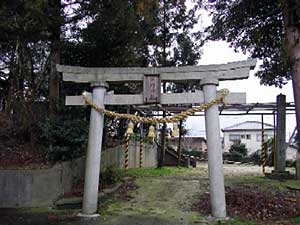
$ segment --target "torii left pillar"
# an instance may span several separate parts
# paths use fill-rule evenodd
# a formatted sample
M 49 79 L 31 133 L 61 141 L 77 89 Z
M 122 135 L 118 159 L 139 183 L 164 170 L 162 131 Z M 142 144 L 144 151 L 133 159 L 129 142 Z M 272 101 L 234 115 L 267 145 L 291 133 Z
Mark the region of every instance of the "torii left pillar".
M 218 219 L 222 220 L 226 218 L 226 213 L 225 190 L 224 184 L 223 163 L 223 159 L 221 145 L 219 114 L 218 106 L 216 104 L 205 110 L 205 119 L 206 133 L 208 152 L 208 164 L 209 180 L 210 200 L 211 204 L 212 216 Z M 218 79 L 210 78 L 203 78 L 200 83 L 202 87 L 204 94 L 204 98 L 206 104 L 208 102 L 217 97 L 217 92 L 216 88 L 219 83 Z
M 83 212 L 80 216 L 93 217 L 100 216 L 97 214 L 98 198 L 99 179 L 100 171 L 101 153 L 102 143 L 103 129 L 104 119 L 104 115 L 98 112 L 92 108 L 91 111 L 89 131 L 88 147 L 86 159 L 85 176 L 84 188 L 83 203 Z M 104 98 L 108 87 L 107 83 L 103 82 L 95 82 L 90 85 L 93 87 L 92 95 L 92 99 L 95 104 L 100 107 L 104 108 Z

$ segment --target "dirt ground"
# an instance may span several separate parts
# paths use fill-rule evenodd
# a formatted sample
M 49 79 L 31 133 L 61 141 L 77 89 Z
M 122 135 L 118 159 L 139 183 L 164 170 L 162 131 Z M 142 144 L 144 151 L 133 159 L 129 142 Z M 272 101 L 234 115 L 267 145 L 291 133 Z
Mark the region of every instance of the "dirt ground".
M 131 193 L 133 198 L 126 202 L 116 202 L 109 204 L 101 218 L 101 224 L 110 225 L 110 224 L 119 225 L 124 225 L 128 224 L 137 225 L 176 225 L 199 224 L 213 224 L 211 216 L 202 216 L 197 212 L 191 210 L 192 206 L 198 201 L 203 194 L 209 194 L 207 163 L 197 164 L 197 167 L 187 172 L 180 174 L 164 177 L 139 178 L 135 181 L 139 188 L 135 191 Z M 224 165 L 224 172 L 226 183 L 233 182 L 231 178 L 238 177 L 262 176 L 262 171 L 261 167 L 248 165 Z M 271 172 L 273 168 L 266 168 L 266 172 Z
M 191 210 L 193 204 L 197 203 L 202 195 L 208 193 L 208 177 L 206 164 L 199 164 L 196 168 L 190 169 L 182 173 L 172 175 L 139 177 L 135 181 L 137 188 L 128 192 L 128 197 L 124 199 L 120 199 L 117 195 L 112 196 L 100 203 L 101 205 L 99 212 L 101 216 L 94 220 L 87 220 L 81 219 L 74 217 L 80 210 L 60 211 L 48 209 L 38 210 L 0 210 L 0 225 L 41 225 L 45 224 L 74 225 L 92 224 L 103 225 L 176 225 L 199 224 L 215 224 L 209 216 L 201 216 L 199 212 Z M 261 168 L 254 166 L 224 165 L 224 172 L 226 176 L 226 180 L 230 180 L 234 176 L 261 175 Z
M 138 225 L 142 224 L 146 225 L 159 224 L 169 225 L 199 224 L 199 223 L 203 224 L 203 219 L 195 212 L 190 211 L 192 204 L 196 202 L 200 195 L 208 191 L 208 180 L 192 174 L 189 175 L 185 174 L 168 177 L 157 177 L 149 179 L 140 178 L 135 181 L 139 188 L 132 193 L 133 198 L 129 201 L 125 202 L 116 202 L 109 205 L 102 217 L 101 224 L 114 224 L 123 225 L 127 224 Z

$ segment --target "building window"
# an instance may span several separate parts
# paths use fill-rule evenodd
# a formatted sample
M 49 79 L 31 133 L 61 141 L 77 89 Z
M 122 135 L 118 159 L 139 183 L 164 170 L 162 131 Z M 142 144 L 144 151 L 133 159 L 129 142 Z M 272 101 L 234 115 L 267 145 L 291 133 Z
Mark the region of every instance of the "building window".
M 257 134 L 257 142 L 260 142 L 261 140 L 261 134 Z
M 246 137 L 246 139 L 250 140 L 251 139 L 251 135 L 249 134 L 247 134 Z
M 230 134 L 229 136 L 229 140 L 232 141 L 240 141 L 241 137 L 240 134 Z
M 241 139 L 245 139 L 245 135 L 243 133 L 241 136 Z

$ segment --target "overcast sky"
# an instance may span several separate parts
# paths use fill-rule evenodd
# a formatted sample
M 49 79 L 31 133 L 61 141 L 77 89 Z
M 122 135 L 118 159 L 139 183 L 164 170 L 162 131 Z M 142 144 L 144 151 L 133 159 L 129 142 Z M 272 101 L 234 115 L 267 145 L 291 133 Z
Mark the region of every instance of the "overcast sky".
M 286 95 L 286 102 L 294 102 L 293 95 L 292 83 L 290 82 L 281 89 L 279 88 L 260 85 L 260 79 L 254 76 L 255 71 L 258 69 L 258 64 L 256 69 L 250 73 L 249 78 L 245 80 L 225 81 L 220 82 L 218 89 L 227 88 L 232 92 L 246 92 L 247 98 L 247 103 L 257 103 L 276 102 L 276 96 L 281 93 Z M 231 48 L 229 48 L 229 44 L 223 41 L 218 41 L 216 42 L 207 42 L 203 48 L 203 54 L 199 63 L 200 65 L 213 64 L 221 64 L 236 61 L 247 60 L 248 56 L 241 53 L 237 53 Z M 186 122 L 186 124 L 191 136 L 205 136 L 205 126 L 204 117 L 189 117 Z M 221 129 L 244 121 L 261 121 L 261 116 L 220 116 L 220 125 Z M 211 18 L 206 10 L 200 10 L 200 15 L 201 15 L 198 26 L 195 27 L 195 30 L 200 29 L 200 30 L 212 24 Z M 286 136 L 287 142 L 296 125 L 295 115 L 287 115 L 287 121 L 286 125 L 287 131 Z M 273 116 L 264 116 L 264 122 L 273 125 Z M 191 7 L 191 1 L 186 4 Z
M 254 71 L 250 73 L 249 79 L 245 80 L 231 81 L 224 81 L 220 82 L 218 89 L 224 88 L 228 88 L 232 92 L 246 92 L 247 96 L 247 103 L 255 103 L 276 102 L 276 96 L 281 93 L 285 95 L 287 102 L 293 102 L 293 91 L 291 81 L 281 89 L 279 88 L 271 87 L 260 85 L 260 80 L 254 76 Z M 245 60 L 247 59 L 247 56 L 241 53 L 236 53 L 233 49 L 229 48 L 229 44 L 222 41 L 216 42 L 210 42 L 205 45 L 203 49 L 203 54 L 199 64 L 205 65 L 206 64 L 219 64 L 236 61 Z M 204 117 L 191 117 L 187 120 L 186 124 L 191 136 L 205 136 L 205 132 Z M 247 121 L 261 121 L 261 116 L 235 116 L 233 117 L 225 116 L 220 118 L 220 124 L 221 128 L 233 125 L 240 122 Z M 287 115 L 287 141 L 292 132 L 295 127 L 295 115 Z M 268 123 L 273 124 L 273 116 L 264 116 L 264 122 Z

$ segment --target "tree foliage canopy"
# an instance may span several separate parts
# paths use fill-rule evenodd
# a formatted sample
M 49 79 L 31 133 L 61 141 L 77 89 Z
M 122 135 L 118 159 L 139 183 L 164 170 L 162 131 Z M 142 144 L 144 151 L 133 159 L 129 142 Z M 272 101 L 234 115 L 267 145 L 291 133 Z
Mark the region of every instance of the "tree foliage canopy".
M 82 86 L 70 85 L 62 81 L 55 68 L 56 63 L 67 65 L 97 67 L 165 66 L 195 65 L 200 57 L 201 33 L 193 31 L 198 19 L 198 6 L 195 2 L 189 9 L 185 0 L 132 0 L 128 1 L 116 0 L 38 0 L 2 0 L 0 6 L 0 111 L 5 113 L 12 122 L 17 138 L 29 141 L 35 139 L 37 129 L 36 124 L 40 121 L 47 118 L 54 98 L 63 100 L 65 94 L 80 94 L 83 90 Z M 121 85 L 111 86 L 118 93 L 132 93 L 141 91 L 139 87 Z M 121 121 L 105 121 L 111 126 L 125 126 Z M 54 109 L 59 114 L 65 112 L 61 103 L 61 109 Z M 120 107 L 115 110 L 125 111 L 125 107 Z
M 291 73 L 289 68 L 287 52 L 284 33 L 283 8 L 283 1 L 277 0 L 266 0 L 262 1 L 256 0 L 242 0 L 238 1 L 232 0 L 221 0 L 219 1 L 211 0 L 207 6 L 213 15 L 212 24 L 208 29 L 210 33 L 209 38 L 213 40 L 226 40 L 237 50 L 242 50 L 244 53 L 249 52 L 251 57 L 261 59 L 262 63 L 258 72 L 256 75 L 260 78 L 262 83 L 266 85 L 273 85 L 281 87 L 284 84 L 291 78 Z M 293 1 L 292 5 L 295 7 L 299 6 L 299 1 Z M 300 6 L 295 12 L 299 13 Z

